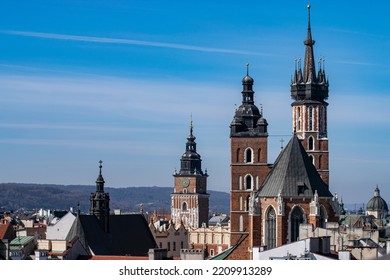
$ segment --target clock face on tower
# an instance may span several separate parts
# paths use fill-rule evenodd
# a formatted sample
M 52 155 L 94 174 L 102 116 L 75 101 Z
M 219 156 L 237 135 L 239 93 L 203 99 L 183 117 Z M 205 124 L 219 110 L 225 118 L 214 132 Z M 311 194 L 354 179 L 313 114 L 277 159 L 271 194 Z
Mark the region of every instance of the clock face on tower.
M 182 186 L 186 188 L 187 187 L 188 187 L 190 183 L 188 178 L 186 177 L 182 179 L 181 182 Z

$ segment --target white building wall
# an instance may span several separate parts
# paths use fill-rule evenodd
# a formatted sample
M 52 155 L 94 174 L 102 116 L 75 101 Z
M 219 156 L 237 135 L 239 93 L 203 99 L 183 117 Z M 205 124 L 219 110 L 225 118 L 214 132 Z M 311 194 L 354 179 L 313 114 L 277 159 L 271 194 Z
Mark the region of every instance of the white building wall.
M 50 226 L 47 226 L 47 228 L 46 239 L 51 240 L 65 240 L 65 239 L 69 232 L 76 218 L 71 212 L 69 212 L 59 220 L 59 222 L 54 225 Z

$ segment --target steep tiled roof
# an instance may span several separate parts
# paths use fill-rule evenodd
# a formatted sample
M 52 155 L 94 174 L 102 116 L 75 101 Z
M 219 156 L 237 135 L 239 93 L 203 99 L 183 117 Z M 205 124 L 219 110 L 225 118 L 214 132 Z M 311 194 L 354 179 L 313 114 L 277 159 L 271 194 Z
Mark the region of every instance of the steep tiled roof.
M 295 134 L 277 158 L 273 168 L 266 178 L 262 186 L 256 196 L 263 197 L 277 197 L 280 192 L 282 197 L 289 197 L 299 196 L 312 197 L 315 193 L 317 191 L 319 197 L 332 197 L 327 185 L 323 181 L 312 163 L 300 141 Z
M 2 239 L 6 239 L 11 240 L 15 238 L 16 236 L 16 234 L 12 224 L 10 222 L 0 223 L 0 240 Z

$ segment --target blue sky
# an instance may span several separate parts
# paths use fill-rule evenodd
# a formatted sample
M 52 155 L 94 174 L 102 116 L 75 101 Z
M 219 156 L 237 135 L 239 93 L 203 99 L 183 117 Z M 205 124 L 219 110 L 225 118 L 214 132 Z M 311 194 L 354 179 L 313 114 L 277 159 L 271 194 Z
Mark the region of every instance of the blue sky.
M 199 152 L 210 175 L 208 188 L 228 192 L 230 187 L 229 128 L 236 104 L 241 102 L 241 80 L 245 73 L 245 64 L 250 63 L 250 75 L 254 78 L 255 102 L 262 105 L 269 124 L 269 162 L 273 163 L 280 150 L 280 139 L 289 140 L 292 131 L 291 116 L 290 79 L 294 69 L 294 58 L 303 58 L 307 24 L 307 1 L 99 1 L 55 1 L 4 1 L 0 14 L 0 182 L 19 182 L 73 184 L 94 184 L 100 159 L 104 161 L 104 176 L 108 187 L 139 186 L 173 186 L 173 168 L 179 168 L 192 114 Z M 387 14 L 390 5 L 386 0 L 370 4 L 357 2 L 353 5 L 344 1 L 311 1 L 311 20 L 316 60 L 325 57 L 325 68 L 330 80 L 329 106 L 330 184 L 331 191 L 343 197 L 344 203 L 367 202 L 377 184 L 384 198 L 390 202 L 390 187 L 387 175 L 390 169 L 390 151 L 388 147 L 390 130 L 390 55 L 390 22 Z

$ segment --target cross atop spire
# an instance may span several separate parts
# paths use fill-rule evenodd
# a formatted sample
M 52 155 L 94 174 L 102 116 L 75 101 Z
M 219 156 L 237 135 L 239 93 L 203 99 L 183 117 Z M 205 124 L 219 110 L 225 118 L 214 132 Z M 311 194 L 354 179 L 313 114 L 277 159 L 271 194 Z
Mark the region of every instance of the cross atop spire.
M 102 175 L 102 165 L 103 161 L 101 159 L 99 162 L 99 175 Z
M 104 192 L 104 183 L 105 183 L 104 179 L 102 175 L 102 165 L 103 161 L 101 159 L 99 162 L 99 174 L 96 180 L 96 191 L 99 192 Z

